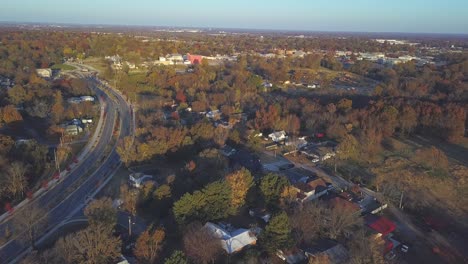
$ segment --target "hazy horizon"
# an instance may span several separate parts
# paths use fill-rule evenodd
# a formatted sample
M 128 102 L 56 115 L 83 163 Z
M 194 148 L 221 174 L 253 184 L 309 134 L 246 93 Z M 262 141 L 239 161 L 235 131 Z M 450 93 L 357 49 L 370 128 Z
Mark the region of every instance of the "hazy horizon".
M 326 1 L 311 1 L 299 0 L 292 4 L 277 0 L 269 1 L 262 0 L 256 1 L 241 0 L 234 2 L 228 2 L 208 0 L 192 1 L 155 1 L 141 0 L 132 2 L 117 0 L 113 1 L 107 0 L 98 1 L 84 0 L 73 3 L 51 0 L 36 1 L 28 0 L 19 0 L 12 2 L 4 3 L 0 12 L 3 22 L 18 23 L 73 24 L 86 25 L 132 26 L 211 28 L 250 29 L 286 31 L 333 32 L 405 33 L 468 34 L 468 21 L 464 11 L 468 9 L 468 2 L 459 0 L 450 0 L 442 2 L 433 0 L 426 1 L 418 0 L 407 2 L 402 0 L 378 2 L 370 0 L 346 1 L 342 0 Z

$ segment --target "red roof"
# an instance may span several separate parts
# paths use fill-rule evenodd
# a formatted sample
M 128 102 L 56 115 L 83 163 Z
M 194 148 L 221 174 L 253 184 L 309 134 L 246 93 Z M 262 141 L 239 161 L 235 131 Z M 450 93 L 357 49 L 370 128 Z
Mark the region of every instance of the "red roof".
M 365 221 L 368 226 L 377 232 L 385 236 L 389 234 L 395 230 L 396 226 L 393 222 L 388 219 L 384 217 L 378 217 L 374 215 L 368 215 L 365 217 Z

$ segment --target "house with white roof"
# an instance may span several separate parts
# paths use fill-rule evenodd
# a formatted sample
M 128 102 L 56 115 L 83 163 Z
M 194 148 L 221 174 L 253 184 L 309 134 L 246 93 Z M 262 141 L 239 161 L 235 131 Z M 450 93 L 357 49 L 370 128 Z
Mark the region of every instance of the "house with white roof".
M 269 137 L 272 141 L 276 142 L 279 142 L 284 140 L 287 139 L 286 132 L 284 131 L 276 131 L 278 132 L 274 132 L 268 135 L 268 139 Z
M 232 227 L 219 225 L 209 222 L 205 223 L 205 228 L 216 238 L 220 240 L 223 249 L 229 254 L 235 253 L 241 251 L 245 247 L 251 245 L 255 245 L 257 240 L 256 235 L 259 233 L 258 230 L 253 230 L 241 228 L 239 229 L 233 229 Z

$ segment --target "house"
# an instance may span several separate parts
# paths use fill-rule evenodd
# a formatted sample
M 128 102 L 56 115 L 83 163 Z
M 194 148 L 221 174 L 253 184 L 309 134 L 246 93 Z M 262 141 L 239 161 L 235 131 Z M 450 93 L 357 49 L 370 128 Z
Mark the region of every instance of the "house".
M 172 62 L 174 64 L 180 64 L 184 62 L 184 59 L 182 55 L 180 54 L 171 54 L 166 56 L 166 60 Z
M 83 132 L 83 128 L 81 126 L 74 124 L 70 125 L 65 126 L 65 133 L 69 135 L 77 135 L 82 132 Z
M 142 173 L 133 173 L 129 175 L 129 184 L 134 187 L 136 188 L 140 188 L 144 186 L 146 182 L 155 182 L 152 175 L 146 175 Z
M 274 132 L 268 135 L 268 138 L 275 142 L 278 142 L 283 141 L 287 139 L 286 132 L 284 131 L 276 131 L 278 132 Z
M 36 69 L 36 71 L 37 75 L 43 78 L 51 78 L 52 76 L 52 70 L 49 68 L 43 68 L 41 69 Z
M 253 172 L 259 172 L 261 171 L 263 167 L 258 157 L 249 152 L 245 150 L 240 150 L 235 153 L 229 157 L 230 161 L 230 165 L 233 167 L 239 166 L 244 167 Z
M 266 209 L 262 208 L 253 208 L 249 209 L 249 214 L 251 217 L 258 218 L 262 220 L 266 223 L 268 223 L 271 218 L 272 215 Z
M 386 218 L 381 216 L 378 216 L 370 214 L 365 216 L 364 219 L 365 224 L 369 227 L 381 237 L 384 237 L 388 235 L 393 232 L 396 228 L 396 226 L 393 222 Z
M 329 190 L 333 189 L 333 186 L 329 183 L 325 182 L 322 178 L 317 177 L 313 178 L 309 178 L 306 183 L 302 182 L 298 182 L 292 186 L 298 190 L 298 195 L 297 193 L 298 198 L 301 202 L 305 202 L 309 201 L 314 200 L 328 193 Z
M 216 238 L 220 240 L 222 248 L 229 254 L 240 252 L 244 247 L 256 244 L 257 239 L 256 235 L 260 232 L 258 230 L 239 228 L 241 229 L 235 229 L 228 225 L 219 225 L 209 222 L 207 222 L 204 227 Z
M 323 239 L 315 242 L 312 246 L 303 248 L 305 255 L 311 260 L 324 256 L 326 256 L 329 261 L 328 263 L 338 264 L 343 263 L 347 263 L 349 258 L 349 254 L 345 247 L 336 241 L 328 239 Z
M 92 96 L 82 96 L 80 97 L 81 101 L 86 102 L 94 102 L 95 100 L 96 99 Z
M 189 53 L 187 53 L 186 58 L 189 62 L 190 60 L 190 64 L 201 64 L 201 63 L 203 59 L 204 58 L 200 55 L 192 55 Z
M 351 212 L 355 214 L 360 214 L 361 210 L 360 206 L 348 200 L 344 199 L 339 196 L 337 196 L 329 199 L 327 199 L 328 206 L 332 208 L 338 208 L 342 211 L 347 211 Z
M 68 103 L 73 104 L 78 104 L 82 102 L 82 101 L 80 97 L 70 97 L 72 98 L 68 98 L 67 101 Z
M 210 119 L 217 119 L 221 117 L 221 111 L 219 110 L 211 110 L 213 111 L 209 111 L 207 114 L 206 112 L 206 117 Z
M 295 248 L 288 250 L 278 250 L 276 253 L 277 256 L 284 261 L 289 264 L 293 264 L 302 263 L 306 260 L 306 257 L 304 253 L 301 249 Z
M 224 145 L 221 149 L 220 151 L 223 156 L 228 157 L 229 157 L 235 154 L 237 150 L 236 149 L 231 147 L 227 145 Z

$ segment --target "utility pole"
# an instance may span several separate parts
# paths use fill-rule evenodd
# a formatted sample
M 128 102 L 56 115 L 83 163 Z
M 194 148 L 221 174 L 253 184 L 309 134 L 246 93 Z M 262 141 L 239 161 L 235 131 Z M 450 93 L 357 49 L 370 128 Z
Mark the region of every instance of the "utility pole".
M 128 218 L 128 225 L 129 237 L 131 237 L 132 233 L 132 226 L 131 215 L 129 215 Z
M 404 193 L 404 191 L 402 191 L 401 194 L 399 206 L 400 209 L 402 209 L 402 204 Z

